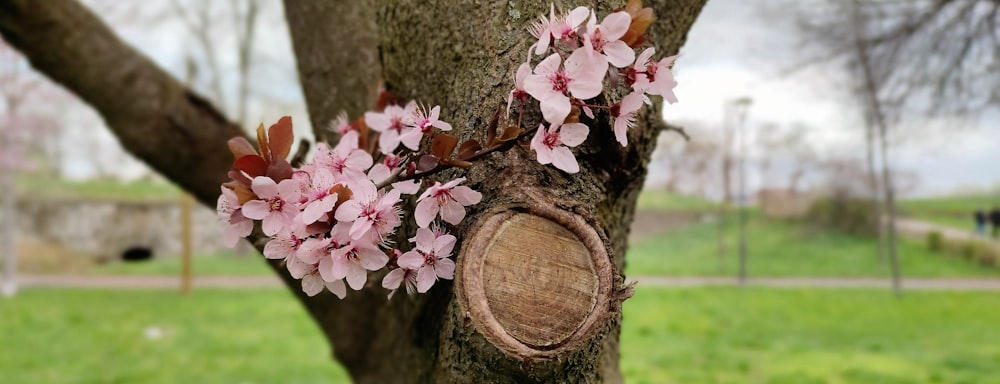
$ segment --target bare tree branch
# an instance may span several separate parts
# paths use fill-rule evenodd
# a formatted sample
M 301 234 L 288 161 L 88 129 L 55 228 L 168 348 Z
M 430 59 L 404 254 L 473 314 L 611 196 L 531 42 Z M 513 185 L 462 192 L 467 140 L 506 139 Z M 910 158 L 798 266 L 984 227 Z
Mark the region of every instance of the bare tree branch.
M 28 0 L 13 0 L 0 3 L 0 33 L 10 44 L 23 52 L 33 67 L 74 92 L 96 109 L 128 150 L 176 183 L 195 194 L 201 202 L 212 206 L 220 192 L 218 186 L 225 181 L 231 160 L 225 144 L 228 139 L 243 133 L 203 99 L 192 93 L 147 58 L 124 43 L 89 10 L 73 0 L 56 0 L 40 2 Z

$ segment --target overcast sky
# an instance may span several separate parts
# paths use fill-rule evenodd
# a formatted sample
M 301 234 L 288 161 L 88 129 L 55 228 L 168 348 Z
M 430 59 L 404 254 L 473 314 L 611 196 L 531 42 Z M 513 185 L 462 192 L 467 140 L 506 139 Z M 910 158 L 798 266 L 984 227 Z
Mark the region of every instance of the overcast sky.
M 790 75 L 783 73 L 795 60 L 796 43 L 786 24 L 774 16 L 767 17 L 760 7 L 776 3 L 760 0 L 711 0 L 694 26 L 675 68 L 679 103 L 667 107 L 663 115 L 671 122 L 697 122 L 688 131 L 694 137 L 714 135 L 721 125 L 724 101 L 749 96 L 753 101 L 748 113 L 747 128 L 752 138 L 755 130 L 769 124 L 785 128 L 797 124 L 808 127 L 807 139 L 818 152 L 862 157 L 862 131 L 858 112 L 845 91 L 838 86 L 845 76 L 829 68 L 813 68 Z M 936 135 L 911 138 L 893 151 L 893 160 L 899 168 L 917 173 L 920 179 L 916 195 L 947 193 L 961 187 L 986 187 L 1000 183 L 1000 113 L 991 113 L 973 123 L 957 123 L 954 129 L 936 131 Z M 255 63 L 252 87 L 259 96 L 252 102 L 250 121 L 272 121 L 285 114 L 293 115 L 298 134 L 309 133 L 309 124 L 297 79 L 293 55 L 279 1 L 267 0 L 265 4 L 254 55 Z M 184 77 L 184 62 L 189 55 L 198 60 L 203 56 L 179 20 L 168 15 L 153 23 L 119 18 L 108 20 L 122 37 L 176 76 Z M 123 162 L 122 158 L 111 151 L 94 151 L 75 144 L 87 139 L 99 147 L 116 145 L 113 137 L 104 130 L 95 136 L 89 127 L 101 121 L 91 110 L 71 114 L 73 127 L 67 135 L 66 171 L 72 176 L 85 177 L 94 171 L 86 157 L 101 153 L 105 163 Z M 236 59 L 232 38 L 225 30 L 219 30 L 219 60 L 231 75 L 235 73 Z M 126 173 L 139 174 L 142 168 L 131 161 Z M 228 89 L 235 89 L 234 74 L 224 79 Z M 751 186 L 758 184 L 756 176 L 750 175 Z M 151 6 L 142 8 L 147 12 L 158 12 Z

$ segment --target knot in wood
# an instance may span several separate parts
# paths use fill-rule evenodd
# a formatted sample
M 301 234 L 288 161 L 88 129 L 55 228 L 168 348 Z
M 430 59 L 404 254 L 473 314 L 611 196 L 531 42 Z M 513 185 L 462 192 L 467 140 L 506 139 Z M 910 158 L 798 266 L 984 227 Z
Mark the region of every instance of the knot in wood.
M 460 300 L 480 332 L 495 346 L 519 358 L 550 358 L 573 349 L 593 336 L 607 313 L 612 280 L 610 259 L 603 242 L 594 229 L 581 218 L 565 211 L 532 209 L 526 212 L 505 211 L 486 217 L 478 226 L 463 248 L 459 263 L 457 280 Z

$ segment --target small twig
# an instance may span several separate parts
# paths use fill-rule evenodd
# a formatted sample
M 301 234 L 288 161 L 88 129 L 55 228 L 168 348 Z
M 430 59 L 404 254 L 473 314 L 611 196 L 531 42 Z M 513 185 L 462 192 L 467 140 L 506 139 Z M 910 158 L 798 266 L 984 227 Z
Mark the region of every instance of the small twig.
M 298 148 L 296 152 L 292 158 L 290 163 L 293 167 L 298 168 L 305 160 L 305 158 L 311 146 L 310 142 L 304 139 L 301 139 Z

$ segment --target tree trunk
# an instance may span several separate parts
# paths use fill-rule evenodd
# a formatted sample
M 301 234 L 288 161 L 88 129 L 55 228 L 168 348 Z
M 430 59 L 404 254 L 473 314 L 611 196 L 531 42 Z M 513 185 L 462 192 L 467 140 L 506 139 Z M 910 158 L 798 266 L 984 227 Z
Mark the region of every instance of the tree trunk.
M 657 134 L 664 128 L 658 105 L 643 115 L 627 149 L 616 144 L 607 119 L 601 116 L 591 124 L 590 138 L 577 150 L 582 172 L 571 175 L 538 163 L 523 144 L 483 158 L 464 174 L 467 183 L 483 193 L 484 199 L 453 232 L 460 240 L 455 283 L 437 284 L 428 294 L 386 300 L 377 275 L 369 279 L 369 287 L 339 300 L 329 293 L 307 299 L 287 274 L 278 270 L 317 321 L 341 362 L 357 383 L 425 382 L 619 382 L 618 343 L 621 321 L 620 303 L 630 292 L 621 274 L 629 226 Z M 458 137 L 484 139 L 488 122 L 513 87 L 513 71 L 527 56 L 531 38 L 525 29 L 548 9 L 548 2 L 437 2 L 405 1 L 384 3 L 348 2 L 286 5 L 304 88 L 315 129 L 343 108 L 358 116 L 351 106 L 372 103 L 375 78 L 358 78 L 379 67 L 386 87 L 401 96 L 442 107 L 442 118 L 452 124 Z M 39 1 L 21 0 L 0 4 L 0 32 L 31 59 L 34 66 L 68 87 L 97 108 L 127 148 L 207 203 L 213 203 L 230 162 L 224 140 L 240 133 L 203 102 L 197 102 L 162 71 L 141 80 L 134 88 L 112 81 L 110 90 L 99 92 L 91 87 L 100 68 L 114 79 L 119 72 L 97 52 L 110 50 L 134 72 L 153 73 L 152 64 L 120 43 L 95 17 L 70 0 Z M 659 17 L 647 34 L 661 56 L 677 53 L 704 0 L 660 0 L 647 3 Z M 331 24 L 345 28 L 360 25 L 359 34 L 368 37 L 366 27 L 377 25 L 377 56 L 371 56 L 372 46 L 360 46 L 357 57 L 364 71 L 343 73 L 334 65 L 343 57 L 345 40 L 329 39 Z M 156 99 L 180 100 L 178 108 L 200 117 L 155 129 L 157 120 L 171 121 L 171 110 L 145 108 L 140 116 L 132 112 L 145 90 L 162 91 Z M 149 147 L 136 135 L 153 141 L 183 135 L 197 124 L 200 128 L 187 144 Z M 597 2 L 602 15 L 624 3 Z M 67 70 L 67 57 L 91 71 Z M 340 24 L 329 22 L 346 14 L 362 16 Z M 89 55 L 59 55 L 51 52 L 85 50 Z M 540 122 L 540 114 L 527 116 L 528 126 Z M 564 305 L 569 311 L 553 313 L 553 304 Z M 328 23 L 325 28 L 310 28 L 319 19 Z M 556 9 L 566 10 L 576 5 L 563 2 Z M 304 58 L 303 47 L 312 47 Z

